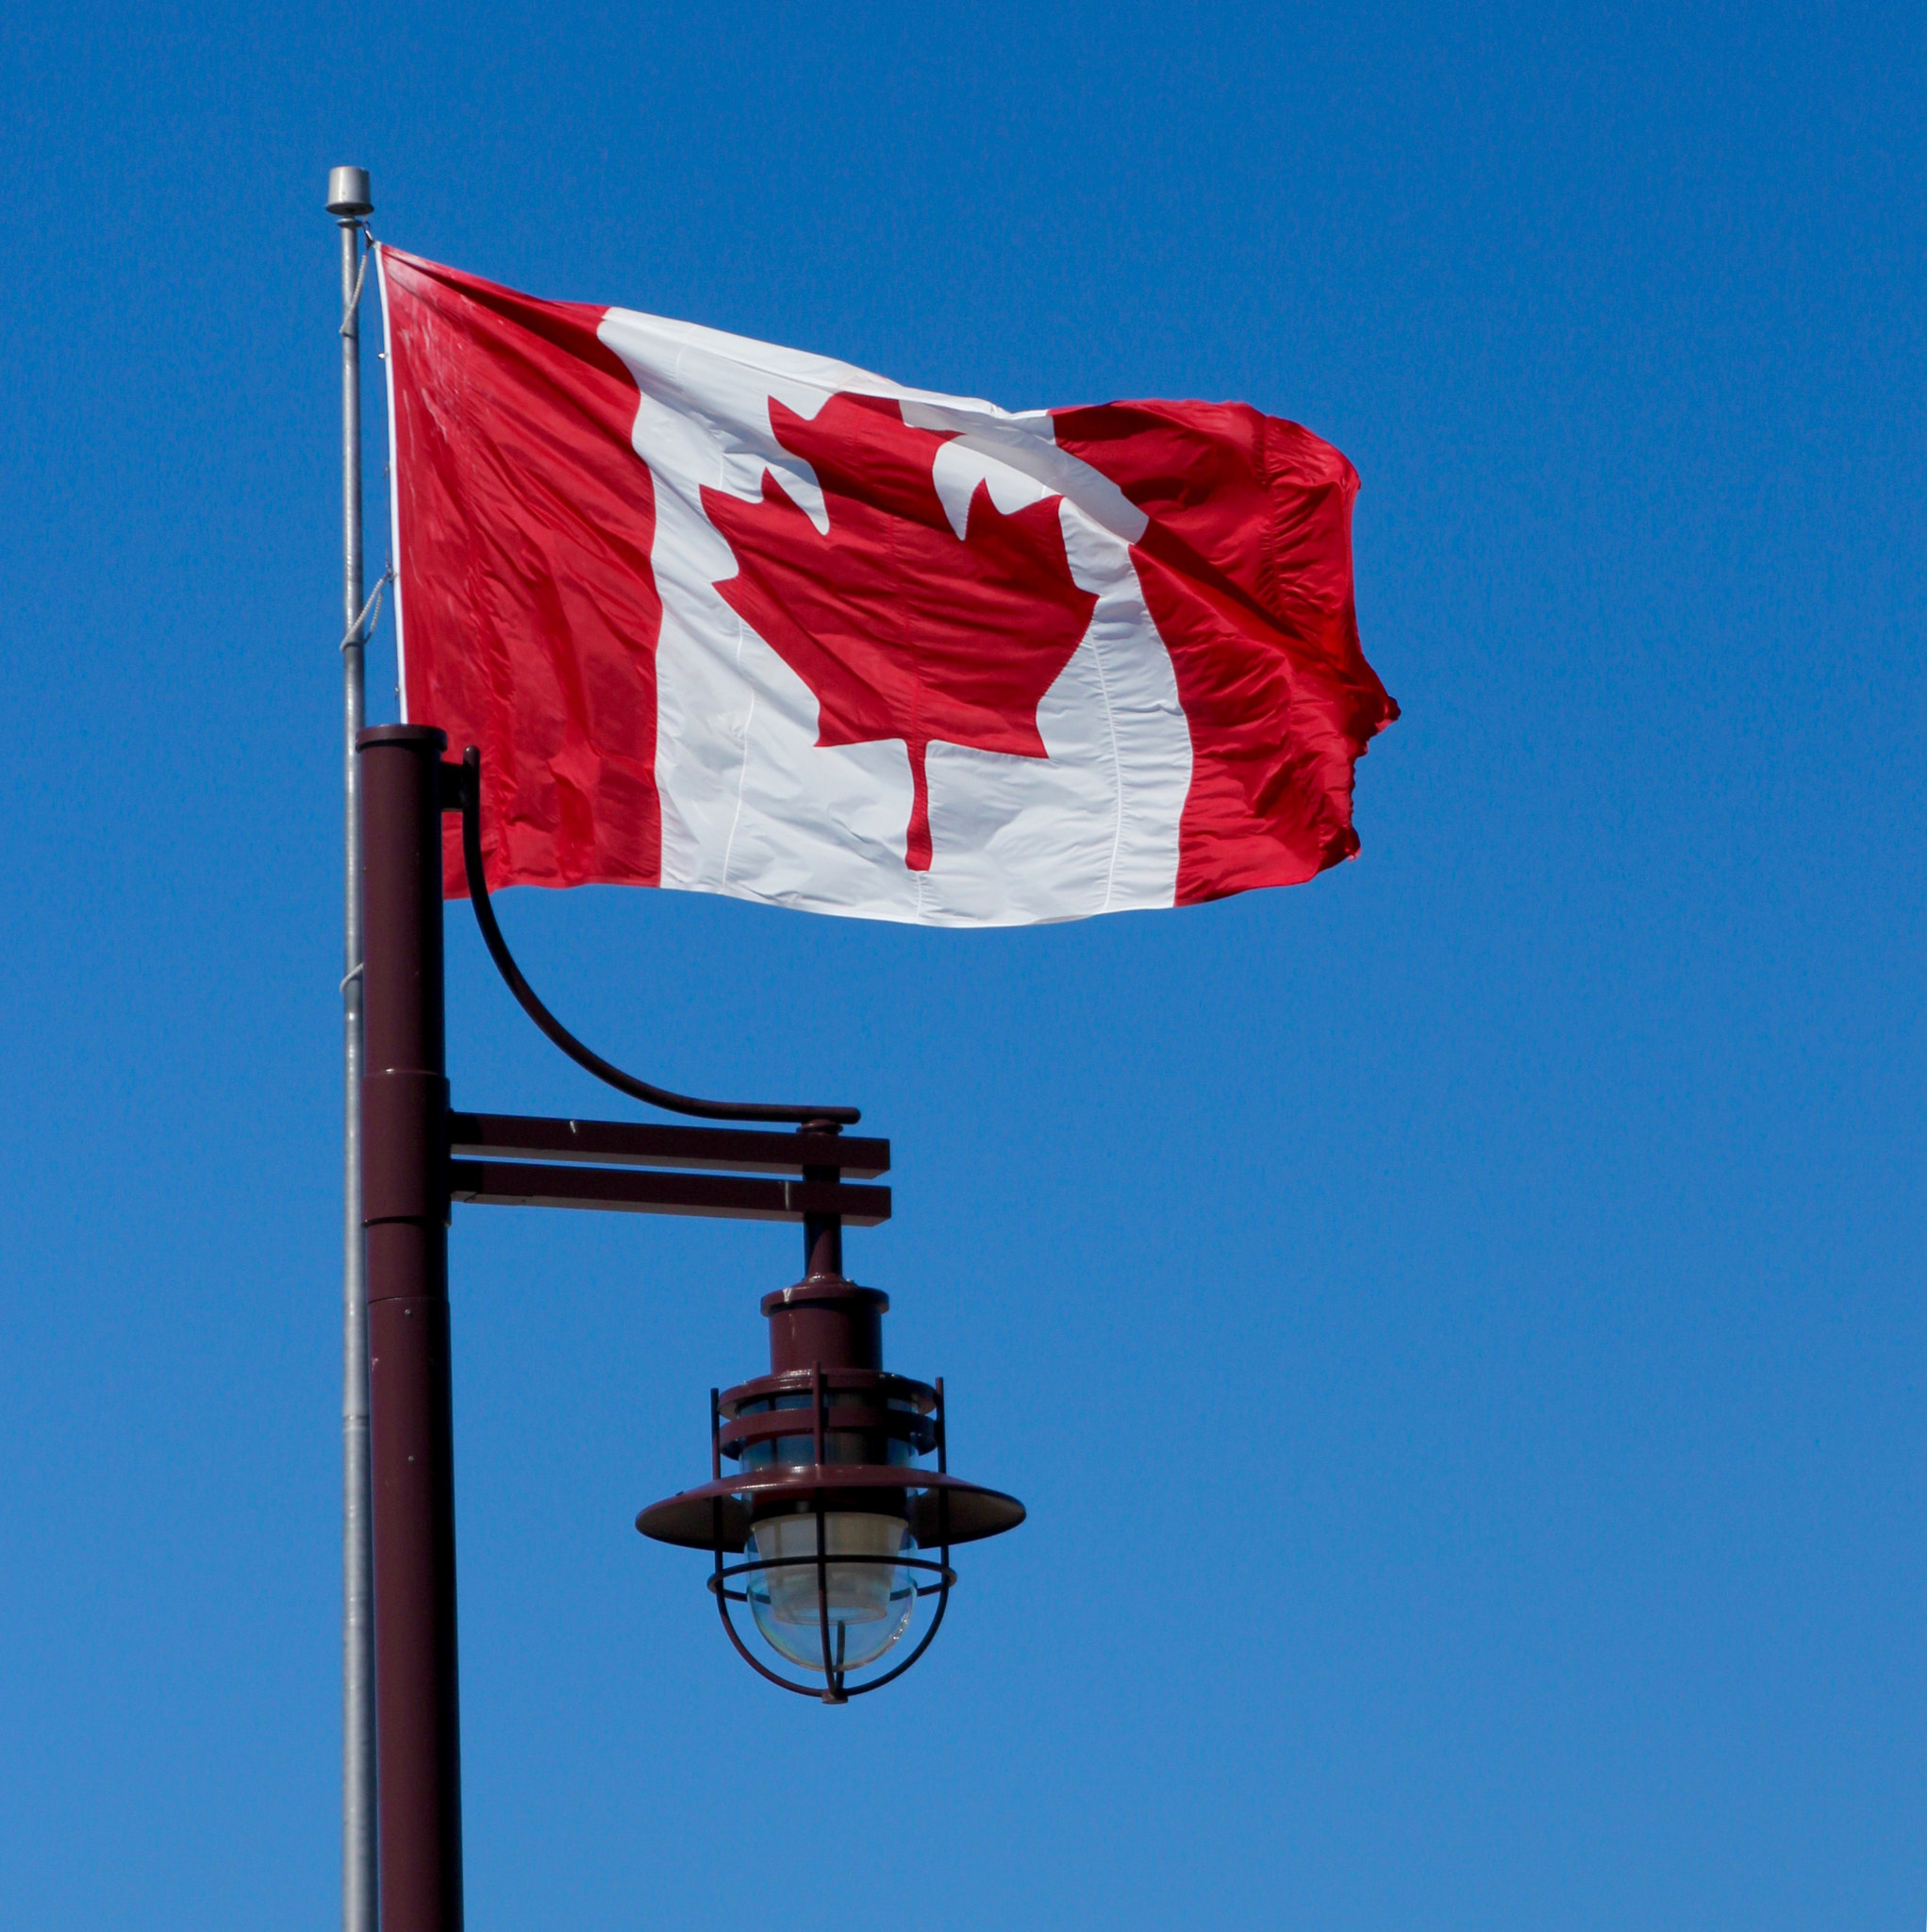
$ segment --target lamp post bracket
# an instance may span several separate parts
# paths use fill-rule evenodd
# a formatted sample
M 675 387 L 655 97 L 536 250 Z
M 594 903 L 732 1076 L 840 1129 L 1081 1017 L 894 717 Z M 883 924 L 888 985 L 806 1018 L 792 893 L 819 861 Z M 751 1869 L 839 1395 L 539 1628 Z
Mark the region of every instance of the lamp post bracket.
M 810 1168 L 831 1168 L 856 1179 L 871 1179 L 889 1171 L 890 1154 L 889 1141 L 806 1131 L 789 1133 L 631 1123 L 452 1112 L 447 1116 L 450 1151 L 454 1156 L 520 1161 L 585 1161 L 602 1164 L 801 1175 Z
M 554 1165 L 513 1161 L 452 1159 L 448 1168 L 450 1199 L 472 1204 L 600 1209 L 796 1223 L 809 1216 L 836 1215 L 851 1225 L 872 1226 L 890 1217 L 890 1191 L 889 1188 L 744 1176 Z

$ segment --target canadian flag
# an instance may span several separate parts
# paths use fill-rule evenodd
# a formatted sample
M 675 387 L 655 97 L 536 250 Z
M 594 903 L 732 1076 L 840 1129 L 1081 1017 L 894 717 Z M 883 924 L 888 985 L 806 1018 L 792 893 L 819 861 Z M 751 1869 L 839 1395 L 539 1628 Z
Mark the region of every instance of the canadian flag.
M 946 924 L 1008 924 L 1185 903 L 1303 880 L 1354 853 L 1353 766 L 1396 708 L 1361 654 L 1351 591 L 1350 516 L 1358 478 L 1344 457 L 1304 428 L 1238 405 L 1151 401 L 1012 413 L 986 402 L 907 388 L 844 363 L 621 308 L 541 301 L 384 246 L 377 255 L 385 308 L 404 716 L 482 748 L 486 862 L 490 887 L 618 882 L 709 891 L 821 911 Z M 465 890 L 452 826 L 446 889 Z

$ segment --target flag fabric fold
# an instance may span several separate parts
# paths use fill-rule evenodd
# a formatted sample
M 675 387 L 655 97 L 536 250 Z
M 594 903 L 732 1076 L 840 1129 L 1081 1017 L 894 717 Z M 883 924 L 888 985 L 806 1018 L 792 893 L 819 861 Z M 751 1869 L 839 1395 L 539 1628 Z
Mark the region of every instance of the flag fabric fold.
M 711 891 L 822 911 L 945 924 L 1017 924 L 1189 902 L 1303 880 L 1356 851 L 1351 798 L 1354 760 L 1397 710 L 1361 654 L 1353 599 L 1349 522 L 1358 478 L 1342 455 L 1303 428 L 1239 405 L 1142 401 L 1025 413 L 900 385 L 844 363 L 621 308 L 541 301 L 383 246 L 378 255 L 386 321 L 404 715 L 483 749 L 485 854 L 490 886 L 629 883 Z M 450 843 L 446 888 L 463 891 L 458 847 Z

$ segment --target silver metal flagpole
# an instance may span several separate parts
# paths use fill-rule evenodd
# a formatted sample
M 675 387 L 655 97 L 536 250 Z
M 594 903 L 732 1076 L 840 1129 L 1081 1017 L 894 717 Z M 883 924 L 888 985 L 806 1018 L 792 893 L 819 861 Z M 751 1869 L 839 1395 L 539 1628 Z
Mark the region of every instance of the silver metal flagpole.
M 368 173 L 360 168 L 338 167 L 329 175 L 327 212 L 336 218 L 341 237 L 344 638 L 341 649 L 343 669 L 345 887 L 343 1007 L 344 1033 L 342 1797 L 342 1932 L 377 1932 L 376 1832 L 367 1320 L 360 1173 L 360 1094 L 363 1051 L 362 928 L 360 896 L 362 825 L 356 739 L 364 722 L 364 634 L 358 298 L 362 291 L 361 225 L 373 209 Z

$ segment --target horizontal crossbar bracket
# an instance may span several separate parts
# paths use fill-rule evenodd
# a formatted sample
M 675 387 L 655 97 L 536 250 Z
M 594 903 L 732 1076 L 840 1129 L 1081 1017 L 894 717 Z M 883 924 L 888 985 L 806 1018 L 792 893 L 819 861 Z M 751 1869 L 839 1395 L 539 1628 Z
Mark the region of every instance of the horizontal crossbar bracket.
M 487 1205 L 587 1208 L 797 1223 L 806 1215 L 839 1215 L 848 1225 L 873 1226 L 889 1218 L 891 1204 L 889 1188 L 719 1174 L 638 1171 L 614 1167 L 575 1167 L 520 1161 L 453 1159 L 449 1162 L 449 1193 L 453 1201 Z M 789 1140 L 796 1137 L 748 1135 L 749 1139 Z
M 612 1165 L 801 1175 L 807 1167 L 835 1168 L 847 1176 L 867 1180 L 889 1171 L 890 1157 L 889 1141 L 805 1131 L 786 1132 L 452 1112 L 447 1117 L 450 1151 L 454 1156 L 509 1161 L 586 1161 Z

